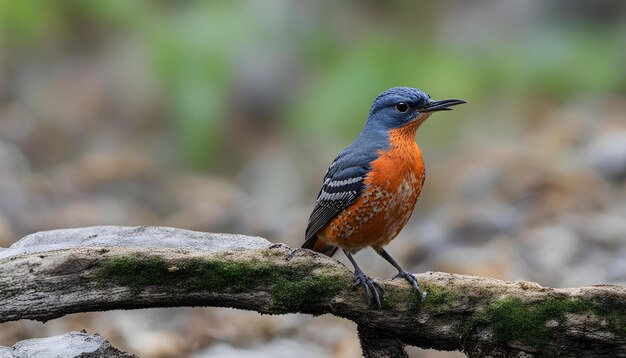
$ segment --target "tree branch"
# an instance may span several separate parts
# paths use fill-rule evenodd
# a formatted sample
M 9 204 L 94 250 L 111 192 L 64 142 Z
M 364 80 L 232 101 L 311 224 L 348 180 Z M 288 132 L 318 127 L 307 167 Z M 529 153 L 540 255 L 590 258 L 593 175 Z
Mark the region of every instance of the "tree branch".
M 292 250 L 281 244 L 273 244 L 261 238 L 236 235 L 200 233 L 170 228 L 142 227 L 93 227 L 79 229 L 48 231 L 27 236 L 11 247 L 0 252 L 0 322 L 23 319 L 46 320 L 77 312 L 180 306 L 214 306 L 238 308 L 273 314 L 301 312 L 316 315 L 331 313 L 358 323 L 364 351 L 371 356 L 381 356 L 378 348 L 389 351 L 406 344 L 442 350 L 460 350 L 471 356 L 511 356 L 525 353 L 557 356 L 590 355 L 626 356 L 626 287 L 602 285 L 577 288 L 553 289 L 526 282 L 509 282 L 486 278 L 431 272 L 416 275 L 429 295 L 422 304 L 404 280 L 379 281 L 386 289 L 383 310 L 365 306 L 361 290 L 351 291 L 352 273 L 338 261 L 306 250 L 299 250 L 292 260 L 286 259 Z

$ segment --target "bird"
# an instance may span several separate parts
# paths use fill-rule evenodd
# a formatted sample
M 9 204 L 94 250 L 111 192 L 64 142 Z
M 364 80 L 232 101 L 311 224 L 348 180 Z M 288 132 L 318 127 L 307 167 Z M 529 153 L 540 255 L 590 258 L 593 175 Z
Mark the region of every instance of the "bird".
M 382 92 L 373 102 L 363 129 L 353 142 L 337 155 L 326 172 L 305 232 L 305 242 L 301 247 L 332 256 L 340 247 L 354 267 L 354 279 L 352 290 L 362 285 L 364 289 L 365 305 L 370 306 L 370 290 L 377 307 L 381 309 L 381 298 L 385 290 L 363 272 L 352 255 L 369 246 L 399 271 L 394 278 L 405 278 L 423 301 L 427 294 L 421 291 L 416 277 L 407 271 L 391 257 L 384 247 L 398 235 L 411 216 L 425 181 L 425 169 L 422 153 L 415 139 L 416 131 L 434 112 L 451 110 L 452 106 L 468 103 L 461 99 L 432 100 L 429 95 L 417 89 L 408 87 L 393 87 Z

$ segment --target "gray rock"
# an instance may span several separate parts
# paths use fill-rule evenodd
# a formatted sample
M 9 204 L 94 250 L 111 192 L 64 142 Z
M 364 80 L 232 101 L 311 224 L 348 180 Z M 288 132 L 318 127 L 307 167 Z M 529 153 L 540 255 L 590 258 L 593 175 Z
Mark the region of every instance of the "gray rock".
M 554 224 L 529 230 L 523 234 L 519 247 L 517 250 L 518 254 L 525 267 L 524 271 L 526 279 L 535 281 L 542 285 L 555 286 L 561 285 L 562 281 L 567 273 L 563 269 L 563 267 L 572 267 L 576 259 L 581 253 L 583 249 L 583 242 L 568 228 L 564 226 Z
M 595 138 L 584 150 L 584 154 L 583 158 L 593 167 L 597 169 L 602 175 L 608 179 L 615 181 L 623 180 L 626 176 L 626 132 L 620 131 L 601 135 Z
M 207 233 L 163 227 L 140 226 L 136 227 L 106 226 L 96 226 L 84 228 L 55 230 L 35 233 L 27 236 L 16 242 L 7 249 L 0 250 L 0 259 L 17 255 L 81 247 L 116 247 L 171 248 L 189 249 L 207 251 L 217 251 L 247 249 L 256 249 L 269 247 L 273 244 L 263 238 L 243 235 Z
M 14 358 L 14 356 L 12 352 L 12 349 L 7 347 L 1 347 L 0 345 L 0 358 Z
M 75 357 L 86 358 L 102 358 L 107 357 L 118 358 L 137 357 L 121 351 L 115 348 L 105 339 L 98 335 L 91 335 L 84 332 L 70 332 L 65 334 L 51 337 L 30 339 L 21 341 L 15 344 L 12 348 L 4 347 L 0 347 L 0 358 L 71 358 Z
M 192 356 L 194 358 L 234 358 L 240 357 L 257 358 L 285 358 L 292 357 L 296 355 L 300 358 L 310 358 L 330 356 L 330 352 L 324 350 L 315 344 L 308 342 L 300 342 L 289 339 L 277 339 L 270 341 L 256 344 L 251 347 L 236 347 L 226 344 L 217 344 L 197 353 Z
M 607 266 L 608 268 L 608 272 L 609 280 L 616 283 L 626 285 L 626 247 L 619 252 L 614 254 L 613 258 L 610 261 Z
M 591 242 L 610 247 L 620 247 L 626 237 L 626 218 L 621 215 L 617 212 L 606 212 L 604 213 L 572 216 L 566 217 L 566 223 L 571 227 L 583 238 Z

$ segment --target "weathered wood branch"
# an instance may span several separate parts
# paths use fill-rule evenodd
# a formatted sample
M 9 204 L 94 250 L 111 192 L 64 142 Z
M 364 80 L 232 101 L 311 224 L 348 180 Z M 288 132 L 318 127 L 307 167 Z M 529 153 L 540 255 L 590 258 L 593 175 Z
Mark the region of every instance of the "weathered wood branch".
M 169 228 L 141 227 L 92 227 L 79 229 L 48 231 L 27 236 L 9 248 L 0 251 L 0 322 L 27 319 L 44 321 L 75 312 L 182 306 L 216 306 L 237 308 L 272 314 L 301 312 L 314 315 L 331 314 L 349 319 L 358 324 L 364 350 L 370 356 L 398 348 L 403 344 L 443 350 L 460 350 L 471 356 L 516 356 L 523 353 L 553 356 L 605 355 L 626 357 L 626 287 L 603 285 L 575 288 L 553 289 L 526 282 L 509 282 L 486 278 L 431 272 L 416 275 L 429 295 L 422 304 L 404 280 L 379 280 L 386 290 L 383 310 L 365 306 L 361 290 L 351 291 L 352 273 L 338 261 L 302 249 L 290 260 L 286 260 L 292 250 L 281 244 L 273 244 L 261 238 L 236 235 L 201 233 Z

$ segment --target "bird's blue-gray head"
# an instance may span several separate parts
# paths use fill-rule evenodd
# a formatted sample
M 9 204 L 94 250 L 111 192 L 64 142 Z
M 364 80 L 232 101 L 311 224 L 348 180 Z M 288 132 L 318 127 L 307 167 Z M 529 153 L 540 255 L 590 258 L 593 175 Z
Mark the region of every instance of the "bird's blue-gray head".
M 432 100 L 428 94 L 414 88 L 404 87 L 394 87 L 383 92 L 375 99 L 371 108 L 366 126 L 373 126 L 389 130 L 402 127 L 413 122 L 418 126 L 435 111 L 451 110 L 450 106 L 466 103 L 466 101 L 459 99 Z

